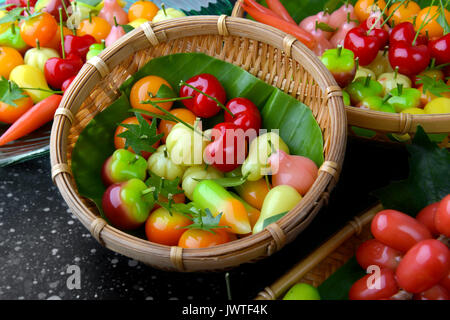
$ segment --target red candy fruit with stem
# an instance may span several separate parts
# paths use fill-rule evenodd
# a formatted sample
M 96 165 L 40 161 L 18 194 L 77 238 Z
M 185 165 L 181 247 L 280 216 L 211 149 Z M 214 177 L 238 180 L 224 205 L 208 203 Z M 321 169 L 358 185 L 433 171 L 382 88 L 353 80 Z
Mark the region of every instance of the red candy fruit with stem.
M 226 104 L 226 94 L 225 90 L 217 78 L 210 74 L 206 74 L 197 75 L 184 82 L 180 89 L 180 97 L 194 97 L 190 99 L 183 100 L 182 103 L 198 117 L 208 118 L 217 114 L 221 109 L 220 104 Z
M 350 30 L 347 34 L 344 41 L 344 47 L 354 52 L 355 58 L 359 58 L 359 64 L 363 66 L 370 64 L 376 57 L 380 48 L 380 41 L 376 36 L 367 34 L 367 30 L 362 27 L 357 27 Z

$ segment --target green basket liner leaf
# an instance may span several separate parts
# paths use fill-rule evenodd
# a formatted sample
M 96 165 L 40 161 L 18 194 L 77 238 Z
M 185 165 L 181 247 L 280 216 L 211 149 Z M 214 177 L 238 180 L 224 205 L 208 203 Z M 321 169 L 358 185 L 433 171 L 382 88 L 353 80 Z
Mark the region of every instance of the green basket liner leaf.
M 179 80 L 186 80 L 195 75 L 206 72 L 215 75 L 223 85 L 226 90 L 229 99 L 240 96 L 249 98 L 261 109 L 265 124 L 270 128 L 280 128 L 280 133 L 289 147 L 292 153 L 306 156 L 314 160 L 319 166 L 323 161 L 323 140 L 321 131 L 309 108 L 302 103 L 251 75 L 243 69 L 233 65 L 200 53 L 182 53 L 156 58 L 151 60 L 121 86 L 123 93 L 120 98 L 103 111 L 96 115 L 81 133 L 76 143 L 72 156 L 72 170 L 80 195 L 92 199 L 97 205 L 101 213 L 101 198 L 106 189 L 101 180 L 101 171 L 103 163 L 114 152 L 114 134 L 118 124 L 131 115 L 129 111 L 131 107 L 128 98 L 131 87 L 134 83 L 143 77 L 151 74 L 160 76 L 167 80 L 175 92 L 179 91 Z M 223 119 L 223 115 L 208 121 L 216 122 Z
M 106 188 L 103 183 L 101 177 L 101 172 L 103 164 L 106 160 L 115 150 L 114 141 L 114 135 L 117 125 L 122 121 L 131 115 L 128 111 L 131 107 L 126 95 L 122 94 L 116 101 L 103 111 L 97 114 L 89 123 L 79 136 L 72 153 L 72 171 L 79 193 L 95 202 L 101 213 L 101 200 Z
M 362 268 L 358 264 L 355 257 L 352 257 L 341 267 L 323 282 L 318 288 L 320 294 L 321 300 L 348 300 L 348 294 L 350 289 L 354 282 L 361 278 L 366 274 Z
M 418 126 L 417 131 L 414 137 L 412 144 L 406 146 L 410 154 L 409 164 L 410 172 L 408 179 L 401 181 L 393 182 L 389 185 L 374 192 L 375 196 L 379 198 L 385 208 L 394 209 L 415 216 L 421 209 L 430 204 L 439 201 L 445 196 L 450 193 L 450 152 L 446 149 L 441 149 L 430 139 L 421 126 Z

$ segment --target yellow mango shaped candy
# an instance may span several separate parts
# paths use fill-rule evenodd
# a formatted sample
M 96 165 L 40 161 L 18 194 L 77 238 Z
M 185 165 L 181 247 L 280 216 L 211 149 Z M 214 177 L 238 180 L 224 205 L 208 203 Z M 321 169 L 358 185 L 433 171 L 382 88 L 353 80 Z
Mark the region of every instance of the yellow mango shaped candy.
M 24 88 L 24 90 L 32 99 L 34 103 L 40 102 L 42 100 L 54 94 L 48 86 L 44 75 L 42 71 L 38 68 L 34 66 L 28 65 L 19 65 L 12 70 L 10 74 L 10 80 L 16 83 L 20 88 Z M 36 90 L 33 88 L 40 89 L 44 90 Z

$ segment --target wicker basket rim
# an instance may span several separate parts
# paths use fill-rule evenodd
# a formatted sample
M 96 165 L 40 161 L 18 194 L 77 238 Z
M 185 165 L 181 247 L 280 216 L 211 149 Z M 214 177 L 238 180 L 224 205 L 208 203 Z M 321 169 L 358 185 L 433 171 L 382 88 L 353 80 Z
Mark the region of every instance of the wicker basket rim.
M 142 36 L 147 32 L 149 27 L 154 37 L 153 40 L 164 42 L 167 38 L 167 33 L 173 31 L 176 35 L 168 40 L 186 37 L 193 35 L 210 35 L 211 33 L 199 31 L 199 26 L 222 25 L 222 30 L 219 26 L 215 35 L 223 35 L 223 28 L 224 18 L 215 16 L 197 16 L 173 19 L 177 21 L 164 21 L 153 24 L 147 23 L 124 36 L 111 47 L 102 52 L 96 60 L 103 69 L 110 70 L 116 65 L 108 65 L 112 57 L 135 39 Z M 226 17 L 225 33 L 234 36 L 245 37 L 271 45 L 281 50 L 283 49 L 283 40 L 287 35 L 277 29 L 256 22 L 234 17 Z M 331 94 L 327 102 L 330 115 L 330 133 L 332 139 L 328 155 L 325 160 L 335 163 L 340 167 L 342 163 L 346 142 L 346 119 L 341 96 Z M 239 252 L 243 252 L 252 245 L 270 245 L 274 241 L 271 233 L 266 229 L 260 233 L 221 245 L 209 248 L 183 250 L 183 259 L 217 256 L 224 256 Z M 334 188 L 333 175 L 322 170 L 311 189 L 294 209 L 277 222 L 284 233 L 288 229 L 291 218 L 302 212 L 309 212 L 319 203 L 325 203 L 328 195 L 323 197 L 324 190 Z M 151 248 L 155 255 L 166 256 L 171 247 L 157 244 L 127 234 L 109 225 L 104 225 L 101 229 L 102 239 L 95 237 L 109 247 L 108 242 L 112 242 L 112 247 L 128 242 L 135 245 L 134 250 L 145 252 L 145 248 Z M 75 208 L 75 213 L 86 227 L 91 229 L 92 224 L 99 218 L 89 210 L 81 199 L 67 174 L 55 174 L 54 180 L 69 206 Z M 336 83 L 328 71 L 319 61 L 316 56 L 302 44 L 297 41 L 291 44 L 292 56 L 301 56 L 304 60 L 302 65 L 312 64 L 309 71 L 315 70 L 315 80 L 324 93 L 331 87 L 335 87 Z M 66 117 L 56 117 L 52 128 L 51 139 L 51 160 L 52 168 L 67 163 L 67 156 L 62 147 L 68 137 L 60 137 L 66 128 L 72 126 Z M 75 106 L 69 102 L 84 85 L 79 81 L 75 81 L 64 97 L 60 107 L 71 111 L 76 109 L 75 114 L 80 106 Z M 103 73 L 91 64 L 86 63 L 77 78 L 91 79 L 97 72 Z M 194 32 L 190 28 L 193 24 L 197 27 Z M 255 29 L 261 32 L 253 33 L 249 31 Z M 69 173 L 69 169 L 57 173 Z M 338 177 L 340 171 L 336 171 L 334 177 Z M 138 51 L 131 45 L 131 50 Z M 307 219 L 306 214 L 302 221 Z M 178 29 L 183 29 L 182 34 Z

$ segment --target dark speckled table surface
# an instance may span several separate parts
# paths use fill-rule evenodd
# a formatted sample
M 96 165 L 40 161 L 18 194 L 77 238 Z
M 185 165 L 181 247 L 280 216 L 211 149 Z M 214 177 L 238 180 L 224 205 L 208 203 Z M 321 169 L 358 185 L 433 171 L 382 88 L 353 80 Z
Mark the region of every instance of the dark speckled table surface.
M 203 301 L 210 300 L 227 300 L 227 295 L 224 273 L 200 273 L 190 274 L 163 272 L 152 268 L 102 247 L 91 236 L 72 213 L 51 181 L 49 160 L 48 156 L 0 169 L 0 299 L 145 299 L 164 300 L 171 299 Z M 230 280 L 233 299 L 251 299 L 262 289 L 273 282 L 340 228 L 351 218 L 373 204 L 377 200 L 370 196 L 370 191 L 387 184 L 390 180 L 404 178 L 408 172 L 406 149 L 353 140 L 349 140 L 344 168 L 338 185 L 331 197 L 328 207 L 323 209 L 309 227 L 293 242 L 271 257 L 257 263 L 244 265 L 230 271 Z M 72 268 L 79 268 L 79 286 L 73 287 Z

